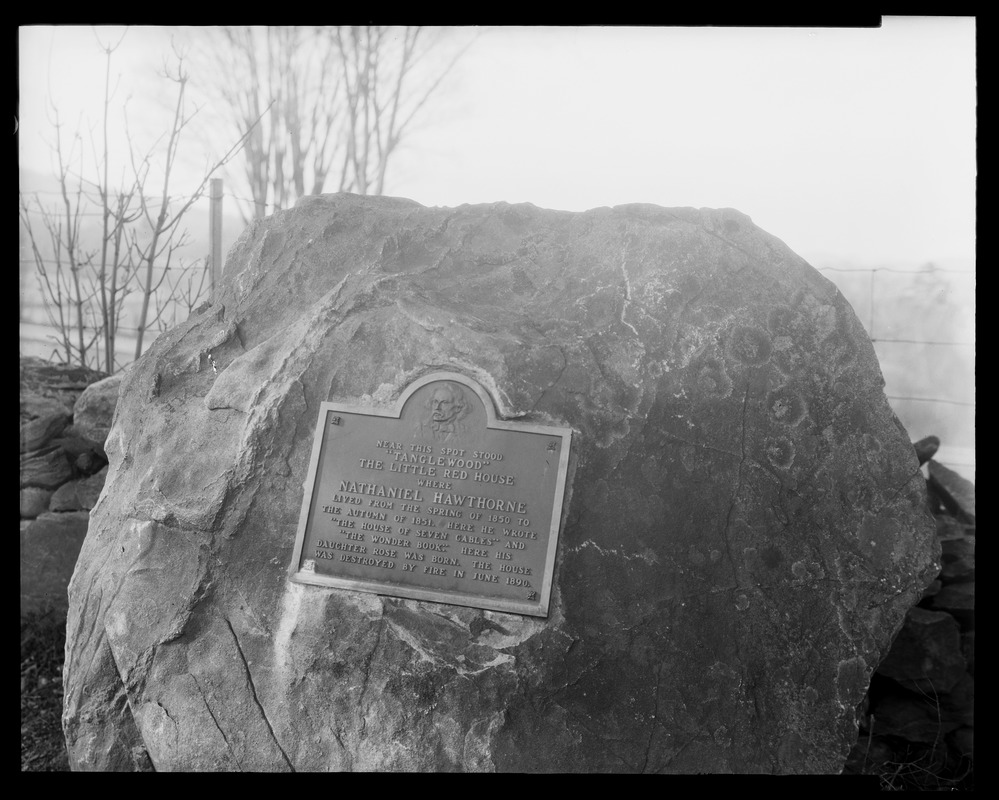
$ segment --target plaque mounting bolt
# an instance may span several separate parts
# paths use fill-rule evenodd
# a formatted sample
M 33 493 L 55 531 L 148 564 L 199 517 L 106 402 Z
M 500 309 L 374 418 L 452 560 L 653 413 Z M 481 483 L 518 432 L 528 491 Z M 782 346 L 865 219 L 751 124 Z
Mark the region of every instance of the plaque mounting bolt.
M 330 419 L 330 424 L 336 425 L 340 425 L 341 421 L 341 417 L 339 416 L 331 416 Z
M 547 452 L 555 452 L 558 446 L 558 442 L 555 440 L 551 440 L 547 446 Z

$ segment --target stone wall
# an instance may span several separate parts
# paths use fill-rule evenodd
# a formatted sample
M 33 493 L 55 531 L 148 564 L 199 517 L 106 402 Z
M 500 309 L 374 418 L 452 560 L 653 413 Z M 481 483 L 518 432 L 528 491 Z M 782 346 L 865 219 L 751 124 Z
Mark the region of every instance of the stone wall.
M 20 363 L 20 564 L 21 616 L 49 612 L 57 619 L 65 619 L 67 607 L 67 587 L 88 527 L 89 515 L 102 490 L 107 470 L 107 456 L 103 448 L 114 410 L 120 378 L 89 369 L 49 363 L 38 358 L 22 357 Z
M 915 445 L 921 461 L 927 461 L 929 501 L 937 523 L 937 536 L 941 546 L 941 570 L 918 604 L 910 609 L 892 647 L 873 675 L 870 689 L 861 708 L 860 736 L 847 765 L 847 772 L 881 775 L 885 789 L 973 789 L 975 602 L 975 485 L 933 460 L 923 440 Z

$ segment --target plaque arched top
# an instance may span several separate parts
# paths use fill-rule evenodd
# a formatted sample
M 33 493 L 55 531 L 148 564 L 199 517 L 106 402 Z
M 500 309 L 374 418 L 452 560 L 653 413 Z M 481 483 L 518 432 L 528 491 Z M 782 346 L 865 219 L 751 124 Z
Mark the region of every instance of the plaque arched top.
M 402 417 L 403 410 L 414 394 L 430 384 L 438 382 L 445 384 L 456 383 L 471 390 L 482 404 L 486 417 L 486 428 L 496 430 L 522 431 L 563 436 L 571 435 L 571 429 L 525 422 L 517 420 L 509 421 L 500 418 L 497 413 L 497 404 L 491 394 L 476 380 L 461 373 L 445 370 L 439 370 L 419 377 L 405 387 L 392 406 L 383 406 L 360 404 L 336 404 L 341 411 L 391 417 L 398 419 Z
M 424 387 L 435 382 L 460 384 L 474 391 L 485 408 L 488 427 L 497 427 L 496 423 L 500 421 L 496 414 L 494 401 L 490 394 L 476 381 L 460 373 L 448 371 L 436 371 L 418 379 L 407 386 L 396 401 L 396 411 L 400 414 L 411 397 Z
M 499 419 L 494 397 L 473 377 L 439 369 L 414 379 L 395 399 L 368 406 L 321 403 L 289 578 L 296 582 L 536 616 L 547 616 L 568 466 L 572 429 Z

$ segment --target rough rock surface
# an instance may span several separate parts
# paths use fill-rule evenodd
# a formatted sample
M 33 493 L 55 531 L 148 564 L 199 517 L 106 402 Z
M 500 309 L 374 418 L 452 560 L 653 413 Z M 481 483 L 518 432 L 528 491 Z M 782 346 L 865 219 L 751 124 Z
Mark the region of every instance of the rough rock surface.
M 504 204 L 431 209 L 406 200 L 339 195 L 313 198 L 250 227 L 230 253 L 216 302 L 160 338 L 123 379 L 119 409 L 106 445 L 111 465 L 70 590 L 64 723 L 74 768 L 185 770 L 467 770 L 836 773 L 857 737 L 855 710 L 905 614 L 936 574 L 938 549 L 915 453 L 888 405 L 873 348 L 838 290 L 781 243 L 736 211 L 625 206 L 572 214 Z M 501 417 L 574 427 L 572 458 L 549 617 L 541 619 L 294 584 L 286 579 L 320 401 L 389 405 L 415 378 L 441 368 L 463 372 L 492 391 Z
M 73 408 L 73 424 L 81 436 L 101 444 L 106 440 L 112 422 L 123 373 L 118 373 L 91 384 L 81 393 Z

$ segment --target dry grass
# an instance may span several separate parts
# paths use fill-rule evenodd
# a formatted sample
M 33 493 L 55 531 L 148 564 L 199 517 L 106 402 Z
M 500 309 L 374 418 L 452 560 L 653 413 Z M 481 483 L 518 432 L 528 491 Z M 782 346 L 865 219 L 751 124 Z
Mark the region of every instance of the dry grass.
M 872 714 L 863 722 L 861 736 L 847 760 L 843 773 L 877 776 L 881 791 L 974 791 L 974 762 L 947 745 L 940 734 L 933 743 L 910 742 L 896 736 L 878 734 L 876 715 Z
M 943 749 L 901 742 L 892 757 L 887 760 L 866 765 L 865 773 L 878 776 L 881 791 L 965 791 L 974 790 L 973 763 L 966 758 L 955 759 Z
M 61 724 L 63 697 L 62 670 L 64 658 L 65 625 L 50 614 L 36 614 L 21 622 L 21 771 L 69 771 L 69 766 Z

